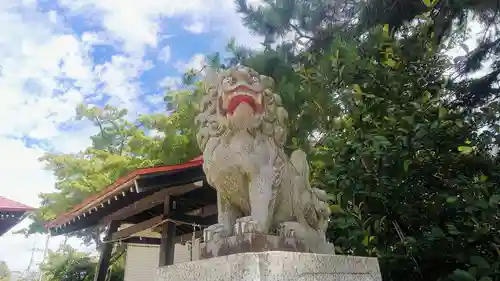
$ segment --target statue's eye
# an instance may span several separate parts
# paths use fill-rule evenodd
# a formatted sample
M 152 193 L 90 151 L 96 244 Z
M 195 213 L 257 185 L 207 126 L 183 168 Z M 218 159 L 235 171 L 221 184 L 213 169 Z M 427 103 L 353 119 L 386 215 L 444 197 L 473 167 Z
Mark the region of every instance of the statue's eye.
M 226 77 L 225 77 L 222 82 L 224 85 L 231 84 L 233 80 L 234 79 L 230 76 Z

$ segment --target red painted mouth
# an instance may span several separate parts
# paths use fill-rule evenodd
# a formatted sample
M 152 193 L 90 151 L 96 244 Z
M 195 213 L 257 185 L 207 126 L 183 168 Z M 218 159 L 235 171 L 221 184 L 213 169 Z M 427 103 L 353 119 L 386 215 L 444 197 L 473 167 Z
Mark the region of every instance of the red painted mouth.
M 245 103 L 251 106 L 254 112 L 258 111 L 257 110 L 257 106 L 255 101 L 254 98 L 251 97 L 246 95 L 239 95 L 232 97 L 229 103 L 227 111 L 231 114 L 235 113 L 234 112 L 240 104 Z

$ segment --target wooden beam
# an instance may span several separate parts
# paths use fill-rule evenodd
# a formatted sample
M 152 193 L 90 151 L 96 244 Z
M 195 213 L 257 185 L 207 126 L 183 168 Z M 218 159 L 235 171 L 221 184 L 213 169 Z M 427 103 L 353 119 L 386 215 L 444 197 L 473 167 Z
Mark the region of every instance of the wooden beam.
M 201 166 L 202 165 L 198 166 L 172 171 L 154 175 L 142 175 L 137 179 L 138 187 L 139 192 L 143 192 L 149 190 L 161 188 L 162 189 L 168 187 L 183 185 L 206 179 L 205 178 L 205 175 Z
M 178 196 L 194 190 L 200 188 L 204 186 L 201 186 L 195 184 L 195 183 L 191 183 L 189 184 L 179 185 L 170 187 L 166 190 L 168 190 L 168 194 L 172 196 Z
M 131 237 L 122 241 L 123 243 L 138 244 L 156 245 L 160 245 L 161 240 L 160 238 L 150 237 Z
M 181 214 L 175 214 L 175 216 L 173 216 L 173 219 L 178 221 L 195 224 L 201 225 L 205 225 L 207 222 L 207 221 L 206 217 L 196 216 Z
M 123 243 L 143 244 L 156 245 L 160 245 L 161 243 L 161 238 L 151 237 L 135 236 L 131 237 L 121 241 Z M 185 233 L 187 234 L 180 235 L 173 238 L 173 243 L 182 243 L 187 241 L 191 241 L 193 236 L 193 233 Z M 198 238 L 202 237 L 202 232 L 203 231 L 199 230 L 194 233 L 196 238 Z
M 186 213 L 186 215 L 190 215 L 204 217 L 210 216 L 218 213 L 218 208 L 216 204 L 214 204 L 212 205 L 207 206 L 191 211 Z
M 93 281 L 105 281 L 108 270 L 110 260 L 112 252 L 113 247 L 113 243 L 104 243 L 102 246 L 98 266 L 97 264 L 96 273 Z M 120 223 L 117 221 L 111 221 L 108 227 L 108 230 L 104 239 L 109 241 L 113 234 L 118 228 Z
M 162 216 L 160 215 L 161 216 L 154 217 L 150 219 L 134 225 L 128 227 L 120 230 L 112 234 L 111 239 L 112 241 L 122 239 L 130 236 L 141 231 L 146 230 L 153 227 L 158 224 L 162 222 Z
M 102 218 L 101 223 L 107 224 L 111 221 L 115 220 L 119 220 L 123 221 L 132 216 L 147 210 L 164 203 L 165 197 L 168 195 L 177 196 L 194 190 L 200 188 L 200 187 L 192 183 L 188 184 L 176 186 L 163 189 L 154 193 L 127 206 L 118 210 L 111 214 Z
M 159 266 L 165 266 L 172 265 L 174 260 L 174 241 L 173 239 L 175 235 L 176 227 L 175 223 L 169 221 L 163 224 L 161 234 L 160 254 L 159 261 Z M 163 219 L 169 219 L 173 215 L 171 211 L 171 198 L 168 194 L 164 201 Z

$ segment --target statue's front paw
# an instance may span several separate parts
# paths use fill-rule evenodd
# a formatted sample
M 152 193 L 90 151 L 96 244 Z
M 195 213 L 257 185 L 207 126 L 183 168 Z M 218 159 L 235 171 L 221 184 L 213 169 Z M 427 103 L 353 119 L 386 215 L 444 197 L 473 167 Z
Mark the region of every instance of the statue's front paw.
M 263 230 L 260 224 L 256 221 L 250 216 L 246 216 L 248 217 L 243 217 L 236 220 L 236 225 L 235 223 L 234 230 L 236 235 L 246 233 L 253 233 L 258 232 L 259 234 Z
M 297 222 L 283 222 L 285 223 L 280 224 L 279 233 L 279 235 L 287 237 L 296 237 L 298 231 L 300 233 L 304 227 L 299 223 Z
M 217 240 L 221 238 L 227 237 L 229 234 L 226 227 L 222 224 L 215 224 L 208 227 L 203 230 L 203 237 L 205 242 L 212 240 Z

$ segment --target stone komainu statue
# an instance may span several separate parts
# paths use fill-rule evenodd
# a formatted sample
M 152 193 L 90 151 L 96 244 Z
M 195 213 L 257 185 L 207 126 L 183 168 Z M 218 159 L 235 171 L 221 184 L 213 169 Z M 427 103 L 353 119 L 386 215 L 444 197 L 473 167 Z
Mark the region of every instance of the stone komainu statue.
M 274 84 L 272 78 L 260 75 L 252 69 L 244 66 L 238 66 L 221 72 L 208 74 L 206 82 L 206 93 L 200 104 L 200 113 L 196 119 L 198 128 L 197 141 L 204 157 L 203 167 L 208 183 L 216 189 L 218 194 L 218 223 L 207 228 L 205 232 L 221 237 L 231 236 L 236 224 L 245 227 L 243 231 L 269 234 L 272 229 L 278 229 L 287 236 L 291 233 L 303 242 L 311 252 L 333 254 L 333 245 L 326 241 L 325 234 L 330 214 L 327 194 L 323 190 L 311 188 L 309 180 L 309 166 L 304 152 L 296 149 L 289 158 L 284 151 L 286 139 L 287 111 L 283 108 L 280 96 L 272 91 Z

